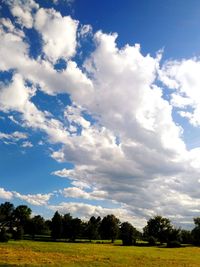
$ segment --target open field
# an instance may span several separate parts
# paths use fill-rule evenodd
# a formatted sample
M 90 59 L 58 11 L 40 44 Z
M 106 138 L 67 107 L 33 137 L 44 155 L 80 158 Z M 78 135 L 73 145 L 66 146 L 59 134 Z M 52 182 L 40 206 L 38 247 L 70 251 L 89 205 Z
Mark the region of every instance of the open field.
M 113 266 L 128 267 L 132 266 L 143 267 L 143 266 L 150 267 L 158 267 L 156 266 L 165 267 L 191 267 L 200 267 L 200 248 L 194 247 L 175 248 L 171 249 L 167 248 L 147 247 L 125 247 L 117 245 L 108 244 L 72 243 L 41 242 L 30 241 L 11 241 L 8 243 L 0 243 L 0 266 L 45 266 L 49 265 L 54 266 L 81 266 L 85 267 L 94 266 Z

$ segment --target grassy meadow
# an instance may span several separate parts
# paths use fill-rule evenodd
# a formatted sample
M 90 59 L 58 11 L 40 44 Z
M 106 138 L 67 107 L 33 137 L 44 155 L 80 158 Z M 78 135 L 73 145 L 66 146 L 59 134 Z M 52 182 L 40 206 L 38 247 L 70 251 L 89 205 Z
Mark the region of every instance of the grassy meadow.
M 143 266 L 150 267 L 156 267 L 158 266 L 163 267 L 167 266 L 168 267 L 200 267 L 200 248 L 196 247 L 191 247 L 175 248 L 171 249 L 167 248 L 131 246 L 132 247 L 124 247 L 118 244 L 105 244 L 83 243 L 67 243 L 47 242 L 25 241 L 9 241 L 9 243 L 0 243 L 0 266 L 45 266 L 49 265 L 54 266 L 82 266 L 84 267 L 97 266 L 101 267 L 106 266 L 111 266 L 128 267 L 132 266 L 143 267 Z

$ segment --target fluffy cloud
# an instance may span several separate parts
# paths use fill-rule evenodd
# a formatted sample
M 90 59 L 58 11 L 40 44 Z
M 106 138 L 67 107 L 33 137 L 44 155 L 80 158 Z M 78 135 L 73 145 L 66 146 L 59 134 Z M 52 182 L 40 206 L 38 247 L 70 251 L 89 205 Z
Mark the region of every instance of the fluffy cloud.
M 107 196 L 107 192 L 103 191 L 93 190 L 95 191 L 87 192 L 80 188 L 76 187 L 67 187 L 69 188 L 65 188 L 62 193 L 65 197 L 78 198 L 88 199 L 95 200 L 102 200 L 106 198 Z
M 49 137 L 49 141 L 53 143 L 60 142 L 64 142 L 67 138 L 68 134 L 60 121 L 53 118 L 47 113 L 38 110 L 36 106 L 32 103 L 30 99 L 35 93 L 35 88 L 27 86 L 26 85 L 24 80 L 20 74 L 14 74 L 12 81 L 8 85 L 2 83 L 0 87 L 0 110 L 5 112 L 12 111 L 18 111 L 21 115 L 22 120 L 25 126 L 40 130 L 46 133 Z M 29 143 L 24 143 L 27 144 Z M 30 142 L 29 145 L 30 147 Z
M 64 169 L 56 172 L 54 174 L 72 179 L 76 182 L 82 182 L 95 187 L 100 191 L 106 192 L 105 199 L 110 200 L 115 200 L 119 203 L 127 205 L 127 209 L 142 218 L 158 214 L 168 216 L 173 219 L 177 208 L 182 216 L 178 223 L 191 219 L 194 213 L 186 214 L 185 203 L 192 204 L 193 195 L 188 186 L 191 182 L 191 173 L 193 173 L 193 184 L 198 185 L 198 170 L 196 165 L 194 170 L 194 158 L 192 159 L 191 152 L 188 152 L 182 139 L 182 129 L 173 121 L 172 112 L 172 107 L 168 101 L 164 100 L 162 93 L 162 89 L 154 84 L 159 67 L 160 54 L 155 59 L 149 55 L 143 56 L 138 45 L 134 46 L 126 46 L 121 49 L 117 49 L 115 34 L 109 35 L 98 32 L 95 36 L 97 47 L 91 56 L 85 63 L 85 67 L 91 78 L 94 90 L 86 99 L 83 95 L 76 101 L 93 114 L 97 123 L 84 128 L 82 124 L 82 135 L 76 135 L 70 138 L 70 143 L 64 145 L 62 149 L 52 153 L 52 157 L 59 161 L 66 161 L 75 163 L 75 168 L 71 170 Z M 84 198 L 92 198 L 87 192 L 76 188 L 70 188 L 66 190 L 66 194 Z M 76 114 L 76 121 L 81 121 L 82 115 L 78 110 L 72 112 Z
M 7 85 L 2 83 L 0 86 L 0 109 L 4 111 L 15 110 L 22 112 L 26 107 L 27 104 L 29 100 L 34 94 L 34 89 L 25 86 L 24 81 L 21 75 L 19 74 L 15 74 L 11 83 Z
M 171 96 L 171 102 L 173 106 L 179 108 L 179 113 L 182 117 L 186 117 L 193 126 L 200 126 L 200 94 L 199 90 L 200 82 L 199 75 L 200 67 L 200 63 L 199 59 L 191 59 L 179 61 L 171 61 L 165 64 L 160 72 L 160 78 L 164 84 L 173 89 Z M 190 110 L 187 109 L 190 108 Z
M 75 55 L 76 49 L 76 34 L 78 22 L 74 20 L 69 16 L 62 17 L 60 13 L 55 11 L 54 9 L 46 9 L 40 8 L 37 13 L 35 19 L 35 28 L 41 33 L 44 43 L 43 50 L 46 55 L 51 61 L 56 62 L 59 58 L 63 58 L 68 59 Z
M 11 7 L 10 9 L 13 16 L 16 17 L 18 23 L 27 28 L 32 28 L 33 24 L 33 12 L 39 8 L 39 5 L 33 0 L 16 0 L 18 1 L 9 0 L 8 2 Z
M 32 82 L 36 87 L 38 87 L 47 94 L 54 95 L 61 93 L 68 93 L 72 94 L 74 99 L 78 100 L 83 97 L 87 98 L 91 93 L 93 89 L 91 81 L 87 77 L 87 75 L 80 70 L 75 62 L 69 59 L 67 63 L 67 68 L 61 72 L 56 71 L 52 65 L 52 64 L 45 60 L 38 58 L 38 60 L 31 59 L 29 56 L 29 45 L 24 40 L 22 32 L 18 30 L 9 30 L 15 26 L 9 21 L 10 28 L 6 27 L 0 27 L 0 34 L 1 38 L 0 45 L 0 58 L 1 56 L 0 69 L 1 71 L 5 71 L 16 70 L 16 72 L 22 76 L 24 80 L 28 80 Z M 61 36 L 59 30 L 58 35 Z M 65 43 L 64 41 L 61 43 Z M 13 57 L 15 60 L 13 61 Z

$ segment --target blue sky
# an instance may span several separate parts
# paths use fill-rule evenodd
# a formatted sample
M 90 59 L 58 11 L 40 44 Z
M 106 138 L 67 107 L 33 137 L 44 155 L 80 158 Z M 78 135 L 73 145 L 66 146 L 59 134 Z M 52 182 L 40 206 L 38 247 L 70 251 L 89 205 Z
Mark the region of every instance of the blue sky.
M 158 214 L 168 217 L 177 225 L 187 228 L 191 227 L 193 217 L 199 216 L 200 150 L 199 130 L 200 122 L 200 80 L 199 76 L 200 68 L 199 1 L 125 1 L 60 0 L 60 1 L 9 0 L 0 2 L 0 194 L 0 202 L 10 201 L 17 205 L 24 203 L 30 206 L 34 214 L 38 213 L 49 219 L 56 210 L 86 219 L 92 216 L 104 216 L 109 213 L 113 213 L 123 221 L 128 220 L 141 229 L 149 217 Z

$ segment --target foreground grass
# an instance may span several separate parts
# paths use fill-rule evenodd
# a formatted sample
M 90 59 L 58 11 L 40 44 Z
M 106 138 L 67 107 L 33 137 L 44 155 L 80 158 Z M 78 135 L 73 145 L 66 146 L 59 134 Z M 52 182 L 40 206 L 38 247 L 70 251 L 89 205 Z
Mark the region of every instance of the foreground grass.
M 93 244 L 67 243 L 45 242 L 23 241 L 11 241 L 6 244 L 0 243 L 0 266 L 45 266 L 49 265 L 54 266 L 70 266 L 74 267 L 82 266 L 84 267 L 97 266 L 101 267 L 106 266 L 111 266 L 128 267 L 132 266 L 139 267 L 158 267 L 156 266 L 165 267 L 191 267 L 200 266 L 200 248 L 194 247 L 189 247 L 174 249 L 150 247 L 125 247 L 117 245 L 105 244 Z

